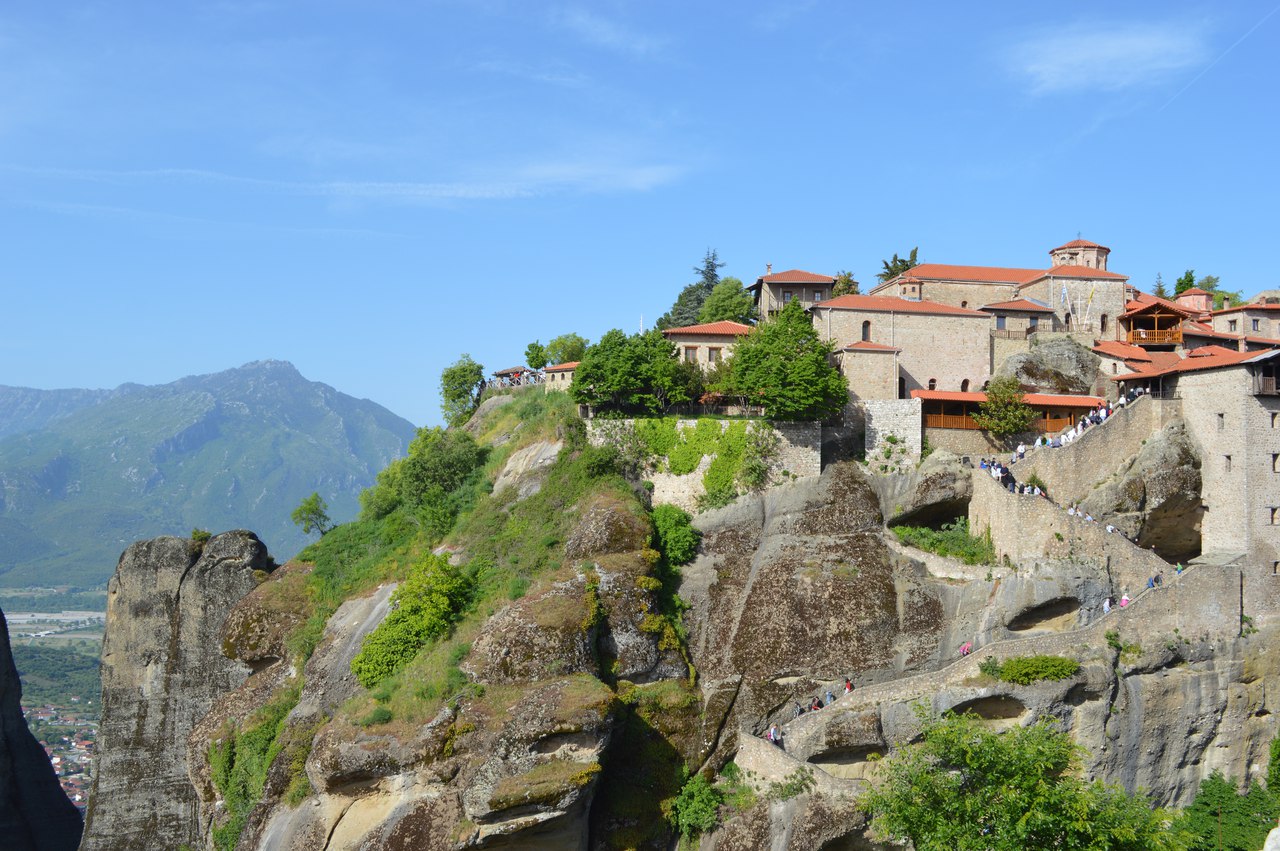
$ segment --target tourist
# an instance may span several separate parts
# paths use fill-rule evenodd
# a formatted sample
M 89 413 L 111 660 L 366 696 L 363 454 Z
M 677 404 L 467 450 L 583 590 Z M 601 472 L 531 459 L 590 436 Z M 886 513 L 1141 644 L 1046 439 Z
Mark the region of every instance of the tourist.
M 1153 579 L 1154 587 L 1162 587 L 1163 580 L 1162 573 L 1158 571 Z
M 1149 577 L 1147 581 L 1147 586 L 1146 584 L 1147 589 L 1153 589 L 1155 586 L 1155 577 Z
M 970 655 L 972 648 L 972 642 L 967 641 L 959 647 L 959 656 L 964 657 Z
M 809 708 L 811 712 L 820 710 L 823 708 L 823 704 L 818 696 L 815 696 L 812 700 Z
M 1110 533 L 1114 533 L 1118 530 L 1112 524 L 1108 523 L 1105 528 L 1106 532 L 1110 534 Z
M 835 697 L 833 693 L 828 689 L 825 694 L 825 701 L 824 705 L 828 706 L 835 702 Z
M 1020 459 L 1024 458 L 1027 450 L 1026 444 L 1020 442 L 1016 450 L 1016 457 Z
M 776 746 L 782 747 L 781 733 L 776 723 L 770 726 L 770 728 L 767 734 L 767 739 Z
M 1175 576 L 1180 577 L 1184 570 L 1184 568 L 1180 561 L 1175 566 Z
M 1104 599 L 1103 604 L 1103 613 L 1107 614 L 1111 611 L 1112 605 L 1111 598 L 1109 597 Z
M 1128 593 L 1122 594 L 1122 596 L 1119 605 L 1122 609 L 1128 606 L 1130 602 L 1130 599 L 1127 594 Z
M 844 694 L 846 695 L 850 694 L 854 690 L 854 686 L 852 682 L 850 677 L 846 677 L 844 685 Z
M 798 701 L 794 701 L 795 710 L 794 711 L 794 717 L 797 718 L 804 714 L 805 710 L 804 706 L 799 703 Z

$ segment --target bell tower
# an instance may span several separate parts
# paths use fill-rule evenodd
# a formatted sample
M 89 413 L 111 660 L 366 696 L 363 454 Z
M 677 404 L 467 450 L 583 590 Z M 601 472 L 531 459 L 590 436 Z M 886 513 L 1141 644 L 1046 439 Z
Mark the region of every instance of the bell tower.
M 1109 248 L 1087 240 L 1078 238 L 1049 251 L 1053 266 L 1081 266 L 1105 271 L 1107 267 L 1107 259 L 1110 252 Z

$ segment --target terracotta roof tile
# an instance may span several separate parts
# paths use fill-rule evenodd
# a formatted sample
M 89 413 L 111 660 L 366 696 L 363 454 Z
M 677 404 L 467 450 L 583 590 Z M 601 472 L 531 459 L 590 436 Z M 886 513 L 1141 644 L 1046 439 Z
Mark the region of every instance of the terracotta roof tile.
M 809 272 L 797 269 L 784 271 L 759 277 L 757 282 L 771 283 L 826 284 L 832 284 L 836 281 L 834 277 Z
M 1094 242 L 1082 239 L 1075 239 L 1050 251 L 1057 251 L 1062 249 L 1075 248 L 1103 248 L 1109 251 L 1106 247 Z
M 1055 266 L 1044 272 L 1042 276 L 1089 278 L 1123 280 L 1127 280 L 1128 276 L 1091 267 L 1072 265 Z
M 990 310 L 1023 311 L 1028 312 L 1055 313 L 1053 309 L 1037 302 L 1027 299 L 1014 299 L 1016 300 L 1007 301 L 984 305 L 980 309 L 985 311 Z
M 968 281 L 990 283 L 1022 284 L 1043 276 L 1044 270 L 1034 269 L 957 265 L 928 263 L 918 265 L 901 274 L 896 280 L 925 280 Z
M 1216 315 L 1246 310 L 1280 311 L 1280 304 L 1260 303 L 1250 303 L 1244 304 L 1236 305 L 1218 310 L 1212 311 L 1212 315 Z
M 922 300 L 912 300 L 883 296 L 851 295 L 842 296 L 815 304 L 814 307 L 885 312 L 910 313 L 990 318 L 989 314 L 978 311 Z
M 1141 347 L 1117 341 L 1097 341 L 1092 350 L 1097 353 L 1127 361 L 1132 360 L 1146 362 L 1152 361 L 1150 355 Z
M 1103 397 L 1026 393 L 1023 398 L 1026 404 L 1045 407 L 1095 407 L 1104 401 Z M 985 402 L 987 395 L 983 392 L 942 391 L 918 389 L 911 391 L 911 397 L 925 400 L 979 402 Z
M 572 371 L 581 363 L 577 361 L 567 362 L 558 365 L 545 367 L 545 372 L 553 372 Z
M 1230 349 L 1214 344 L 1197 348 L 1189 351 L 1187 356 L 1192 358 L 1212 356 L 1227 354 L 1232 354 L 1239 350 Z
M 696 325 L 665 329 L 663 335 L 684 334 L 742 336 L 748 334 L 753 330 L 753 326 L 730 321 L 718 321 L 718 322 Z
M 1280 352 L 1280 348 L 1267 350 L 1242 352 L 1234 351 L 1192 358 L 1181 359 L 1177 362 L 1166 367 L 1158 367 L 1153 364 L 1153 368 L 1124 375 L 1110 376 L 1110 380 L 1117 381 L 1144 379 L 1171 374 L 1177 374 L 1233 366 Z
M 1209 291 L 1196 287 L 1193 287 L 1178 293 L 1176 297 L 1180 297 L 1186 295 L 1212 295 Z
M 859 341 L 843 347 L 843 351 L 860 351 L 883 352 L 900 352 L 901 348 L 876 343 L 868 341 Z

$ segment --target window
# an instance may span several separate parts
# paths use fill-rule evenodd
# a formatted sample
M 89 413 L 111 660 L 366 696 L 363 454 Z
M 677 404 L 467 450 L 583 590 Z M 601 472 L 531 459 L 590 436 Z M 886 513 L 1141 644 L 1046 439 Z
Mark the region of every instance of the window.
M 1280 520 L 1280 510 L 1275 507 L 1269 507 L 1270 521 L 1270 525 L 1277 525 L 1278 520 Z
M 1004 316 L 996 316 L 996 330 L 1005 330 L 1006 326 L 1007 318 Z
M 697 363 L 697 346 L 689 346 L 684 349 L 684 358 L 687 363 Z
M 934 378 L 930 378 L 928 381 L 928 389 L 932 391 L 936 389 L 937 384 L 937 380 Z
M 1254 332 L 1260 331 L 1260 320 L 1254 318 L 1251 322 L 1251 327 Z
M 783 291 L 783 301 L 784 305 L 789 303 L 793 299 L 794 293 L 790 291 Z
M 707 358 L 708 363 L 716 363 L 720 361 L 721 357 L 721 348 L 717 347 L 708 347 Z
M 970 382 L 968 379 L 964 379 L 961 383 L 960 388 L 961 392 L 968 392 L 970 384 Z
M 1225 413 L 1217 413 L 1217 429 L 1220 431 L 1224 430 L 1225 426 Z
M 962 299 L 960 306 L 962 308 L 967 308 L 967 301 L 963 300 Z
M 1272 464 L 1273 472 L 1280 472 L 1280 454 L 1276 453 L 1272 453 L 1271 457 L 1272 459 Z
M 1065 326 L 1068 331 L 1072 329 L 1072 316 L 1069 312 L 1065 314 L 1064 320 Z
M 862 322 L 861 331 L 861 340 L 869 342 L 871 339 L 871 323 L 868 319 Z
M 824 291 L 819 289 L 814 291 L 813 294 L 814 301 L 822 301 L 824 297 Z
M 1039 317 L 1034 316 L 1029 318 L 1028 327 L 1028 332 L 1034 332 L 1038 329 Z
M 1114 360 L 1111 364 L 1113 374 L 1118 374 L 1118 365 Z
M 1232 455 L 1224 455 L 1224 470 L 1229 473 L 1232 469 Z
M 1107 330 L 1108 324 L 1108 317 L 1105 313 L 1100 316 L 1100 333 L 1105 334 Z
M 1280 576 L 1280 561 L 1273 561 L 1273 576 Z
M 1233 319 L 1228 321 L 1228 332 L 1236 332 L 1238 329 L 1238 321 Z
M 905 376 L 899 376 L 898 381 L 898 398 L 903 399 L 907 398 L 906 381 Z
M 1271 428 L 1275 429 L 1280 427 L 1280 412 L 1272 412 L 1270 416 L 1271 416 Z

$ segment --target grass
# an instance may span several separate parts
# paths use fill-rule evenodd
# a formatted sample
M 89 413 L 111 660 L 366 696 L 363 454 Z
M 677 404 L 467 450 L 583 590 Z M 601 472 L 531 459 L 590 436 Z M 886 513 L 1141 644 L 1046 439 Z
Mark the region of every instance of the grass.
M 938 530 L 927 527 L 901 525 L 890 527 L 900 541 L 911 546 L 946 557 L 955 558 L 969 565 L 994 565 L 999 562 L 989 533 L 981 537 L 970 535 L 967 518 L 958 518 L 953 523 L 945 524 Z

